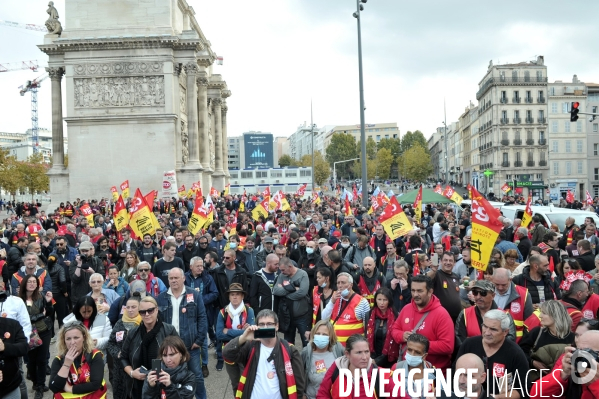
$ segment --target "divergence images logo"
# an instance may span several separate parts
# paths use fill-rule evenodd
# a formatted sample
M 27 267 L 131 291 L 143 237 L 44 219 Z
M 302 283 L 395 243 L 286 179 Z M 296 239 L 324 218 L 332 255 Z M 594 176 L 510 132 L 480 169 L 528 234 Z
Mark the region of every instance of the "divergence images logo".
M 572 367 L 572 381 L 578 384 L 585 384 L 590 382 L 595 376 L 597 372 L 597 359 L 599 356 L 597 352 L 593 351 L 588 352 L 584 350 L 576 350 L 573 354 L 571 361 Z

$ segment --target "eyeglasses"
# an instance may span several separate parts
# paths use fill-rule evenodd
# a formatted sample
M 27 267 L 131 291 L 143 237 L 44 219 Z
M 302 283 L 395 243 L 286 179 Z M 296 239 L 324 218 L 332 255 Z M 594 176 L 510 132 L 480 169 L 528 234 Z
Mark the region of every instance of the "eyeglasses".
M 582 318 L 580 321 L 580 323 L 586 323 L 590 326 L 594 327 L 598 325 L 599 325 L 599 320 L 595 319 Z
M 199 245 L 208 245 L 208 243 L 206 242 L 200 242 Z
M 487 291 L 473 290 L 472 289 L 472 294 L 475 296 L 487 297 L 488 293 Z
M 62 243 L 63 244 L 59 243 L 55 243 L 57 244 L 55 245 L 59 247 L 66 246 L 66 244 Z
M 256 325 L 261 328 L 272 328 L 276 326 L 276 324 L 274 323 L 260 323 Z
M 139 314 L 143 316 L 146 315 L 152 315 L 156 309 L 156 307 L 155 307 L 144 310 L 139 310 Z
M 233 257 L 224 256 L 223 259 L 230 259 Z
M 139 268 L 141 269 L 138 269 L 138 272 L 142 273 L 146 273 L 149 272 L 150 269 L 142 268 L 144 269 Z

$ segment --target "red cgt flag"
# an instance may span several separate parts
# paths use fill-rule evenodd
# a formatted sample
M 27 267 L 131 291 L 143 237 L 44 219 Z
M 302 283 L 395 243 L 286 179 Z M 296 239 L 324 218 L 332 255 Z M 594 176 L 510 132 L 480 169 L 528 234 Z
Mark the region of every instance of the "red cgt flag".
M 413 276 L 417 276 L 420 275 L 419 261 L 418 257 L 418 253 L 413 253 L 413 259 L 414 263 L 413 272 Z
M 567 194 L 566 198 L 566 202 L 569 203 L 573 203 L 575 198 L 574 199 L 574 195 L 569 188 Z

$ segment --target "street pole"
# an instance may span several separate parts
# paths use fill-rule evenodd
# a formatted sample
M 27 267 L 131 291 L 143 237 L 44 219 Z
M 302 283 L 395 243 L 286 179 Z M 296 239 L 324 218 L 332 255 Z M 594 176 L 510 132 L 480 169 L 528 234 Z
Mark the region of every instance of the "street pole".
M 315 179 L 314 181 L 315 170 L 315 166 L 314 145 L 314 132 L 313 115 L 312 98 L 311 101 L 311 140 L 312 160 L 312 173 L 311 171 L 312 180 L 311 185 L 312 183 L 312 192 L 314 192 L 314 185 Z
M 361 143 L 362 174 L 362 202 L 364 207 L 368 207 L 368 200 L 367 171 L 366 141 L 365 128 L 364 101 L 363 73 L 362 58 L 361 35 L 361 31 L 360 12 L 362 7 L 360 3 L 366 0 L 356 0 L 357 5 L 357 9 L 353 16 L 357 19 L 358 41 L 359 71 L 359 83 L 360 105 L 360 121 Z
M 449 183 L 449 177 L 448 158 L 448 148 L 447 141 L 448 143 L 447 134 L 446 113 L 446 108 L 445 97 L 444 100 L 444 122 L 445 132 L 444 136 L 445 152 L 445 184 L 448 185 Z
M 355 159 L 351 159 L 334 162 L 334 174 L 333 172 L 334 186 L 335 186 L 334 189 L 336 188 L 337 179 L 336 178 L 336 164 L 349 162 L 361 159 L 359 158 L 353 158 Z

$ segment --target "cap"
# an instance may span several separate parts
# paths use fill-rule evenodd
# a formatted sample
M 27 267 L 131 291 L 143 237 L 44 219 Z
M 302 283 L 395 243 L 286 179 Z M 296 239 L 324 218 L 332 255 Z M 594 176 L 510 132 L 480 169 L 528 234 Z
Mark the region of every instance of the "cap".
M 84 250 L 89 250 L 94 249 L 94 245 L 89 241 L 84 241 L 79 245 L 79 249 Z
M 236 292 L 240 292 L 244 294 L 246 293 L 243 288 L 241 284 L 237 283 L 232 283 L 226 292 L 229 293 Z
M 273 238 L 269 236 L 264 238 L 261 240 L 265 243 L 273 243 Z
M 332 235 L 337 238 L 341 237 L 342 233 L 341 235 L 341 231 L 337 230 L 335 230 Z
M 137 292 L 143 297 L 147 296 L 146 295 L 146 284 L 141 280 L 134 280 L 130 285 L 130 290 L 131 294 Z
M 484 291 L 493 292 L 495 291 L 495 287 L 494 284 L 489 281 L 485 280 L 477 280 L 474 284 L 473 286 L 468 288 L 470 290 L 476 288 L 484 290 Z
M 321 238 L 318 240 L 318 244 L 322 244 L 321 243 L 327 244 L 328 242 L 326 238 Z

